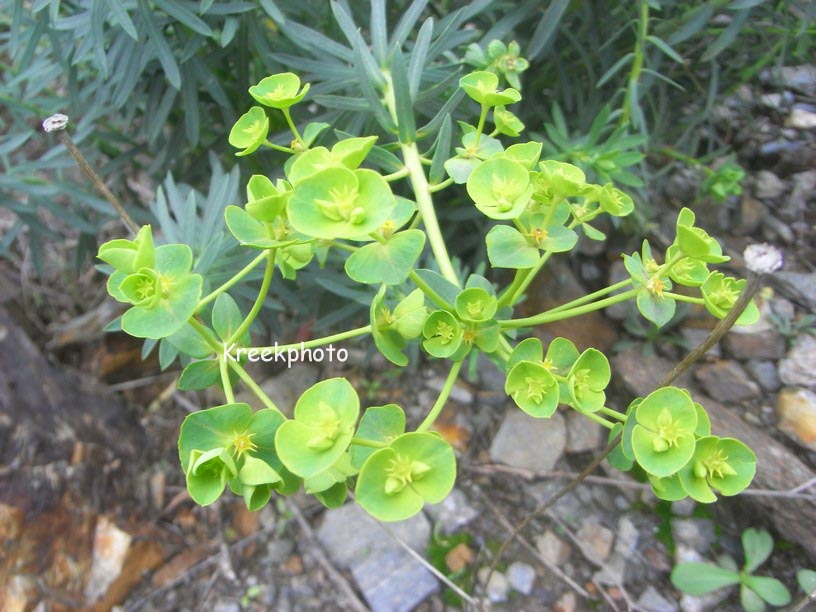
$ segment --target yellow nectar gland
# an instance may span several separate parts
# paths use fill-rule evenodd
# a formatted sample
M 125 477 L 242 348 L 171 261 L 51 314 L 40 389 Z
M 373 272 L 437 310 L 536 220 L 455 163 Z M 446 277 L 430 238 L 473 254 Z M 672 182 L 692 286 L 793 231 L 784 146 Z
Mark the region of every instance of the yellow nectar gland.
M 436 330 L 434 335 L 439 337 L 446 343 L 452 341 L 455 335 L 454 327 L 442 321 L 438 321 Z
M 541 403 L 545 393 L 545 385 L 538 379 L 531 377 L 525 377 L 525 383 L 527 386 L 527 397 L 536 403 Z
M 658 277 L 651 277 L 646 284 L 646 288 L 649 292 L 651 294 L 659 298 L 663 298 L 663 292 L 665 288 L 664 282 Z
M 253 135 L 253 136 L 259 132 L 261 128 L 261 120 L 257 120 L 242 130 L 243 132 L 249 135 Z
M 151 297 L 155 294 L 155 285 L 153 281 L 147 278 L 142 278 L 139 283 L 135 290 L 140 300 L 142 300 Z
M 468 343 L 473 343 L 476 337 L 476 332 L 472 329 L 466 329 L 463 333 L 463 341 L 464 341 Z
M 536 228 L 532 229 L 530 234 L 531 238 L 536 245 L 539 245 L 548 238 L 548 229 Z
M 544 367 L 547 371 L 552 372 L 556 372 L 557 368 L 553 362 L 549 359 L 545 358 L 541 363 L 542 367 Z
M 406 487 L 405 486 L 420 478 L 430 471 L 431 467 L 422 462 L 409 459 L 397 454 L 394 459 L 390 460 L 386 469 L 388 475 L 386 479 L 384 488 L 387 495 L 397 493 Z
M 233 436 L 232 444 L 235 452 L 236 458 L 248 451 L 253 451 L 257 450 L 257 446 L 251 441 L 255 434 L 245 432 L 240 434 L 236 433 Z
M 396 319 L 393 315 L 389 308 L 382 306 L 380 309 L 380 317 L 381 327 L 387 327 L 395 323 Z
M 653 440 L 653 450 L 656 452 L 663 452 L 668 450 L 672 447 L 678 445 L 680 440 L 686 435 L 682 428 L 672 416 L 668 409 L 664 408 L 659 415 L 657 421 L 657 435 Z
M 727 461 L 728 457 L 721 449 L 718 449 L 702 462 L 708 474 L 715 477 L 722 479 L 728 476 L 733 476 L 737 474 Z

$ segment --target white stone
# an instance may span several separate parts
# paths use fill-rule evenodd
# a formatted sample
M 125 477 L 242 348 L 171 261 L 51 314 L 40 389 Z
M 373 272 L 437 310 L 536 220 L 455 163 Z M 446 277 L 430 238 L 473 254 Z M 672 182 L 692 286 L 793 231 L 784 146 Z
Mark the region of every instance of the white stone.
M 490 455 L 493 461 L 516 467 L 537 471 L 551 471 L 565 449 L 566 431 L 563 417 L 557 412 L 549 418 L 536 419 L 513 407 L 505 417 L 490 447 Z

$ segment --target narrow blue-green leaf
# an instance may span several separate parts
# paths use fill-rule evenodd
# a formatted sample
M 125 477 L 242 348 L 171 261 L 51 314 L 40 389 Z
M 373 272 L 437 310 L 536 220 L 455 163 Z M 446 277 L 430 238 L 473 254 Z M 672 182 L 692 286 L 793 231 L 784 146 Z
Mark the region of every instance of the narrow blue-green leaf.
M 29 40 L 25 48 L 18 61 L 17 66 L 20 71 L 24 70 L 28 68 L 30 64 L 42 36 L 47 30 L 49 21 L 47 15 L 43 14 L 38 16 L 34 28 L 28 31 Z
M 209 25 L 181 3 L 171 0 L 153 0 L 157 7 L 164 11 L 183 25 L 207 37 L 212 36 L 213 32 Z
M 667 43 L 658 37 L 653 35 L 648 35 L 646 39 L 666 55 L 678 63 L 683 64 L 684 62 L 683 58 Z
M 706 25 L 711 18 L 714 12 L 714 7 L 713 3 L 705 3 L 694 8 L 686 13 L 689 17 L 685 23 L 669 37 L 667 42 L 672 45 L 682 42 L 693 36 L 705 28 Z
M 222 30 L 220 42 L 221 47 L 226 47 L 233 39 L 239 27 L 240 21 L 237 17 L 230 17 L 226 19 Z
M 429 17 L 424 22 L 417 36 L 416 42 L 411 52 L 408 73 L 408 79 L 410 92 L 412 99 L 416 100 L 421 85 L 422 75 L 425 66 L 425 62 L 433 32 L 434 23 L 433 18 Z
M 313 51 L 317 54 L 327 53 L 346 62 L 353 63 L 354 59 L 353 51 L 320 33 L 312 29 L 302 25 L 294 21 L 286 21 L 286 27 L 282 29 L 283 34 L 285 35 L 303 49 Z
M 380 65 L 384 65 L 386 58 L 387 36 L 387 28 L 385 0 L 371 0 L 370 33 L 374 55 Z
M 114 18 L 119 25 L 132 39 L 138 41 L 138 33 L 128 13 L 126 8 L 120 0 L 107 0 L 107 3 Z
M 410 144 L 414 142 L 416 137 L 416 131 L 413 107 L 413 102 L 407 77 L 403 54 L 399 49 L 395 49 L 392 54 L 391 67 L 391 74 L 394 91 L 395 105 L 399 139 L 402 144 Z
M 766 2 L 766 0 L 736 0 L 728 6 L 728 10 L 740 10 L 752 8 Z
M 548 7 L 542 16 L 531 38 L 531 41 L 527 49 L 527 58 L 534 59 L 543 51 L 558 28 L 560 22 L 570 2 L 569 0 L 553 0 Z
M 750 8 L 736 14 L 728 26 L 709 47 L 705 53 L 701 56 L 701 61 L 709 61 L 731 45 L 741 31 L 750 13 Z
M 155 52 L 167 78 L 176 90 L 180 89 L 181 83 L 181 79 L 179 69 L 175 58 L 169 45 L 162 34 L 153 18 L 152 13 L 145 0 L 139 0 L 139 7 L 149 36 L 155 46 Z
M 260 4 L 263 9 L 274 21 L 280 25 L 284 25 L 286 23 L 286 19 L 282 12 L 277 6 L 273 0 L 260 0 Z
M 446 118 L 449 118 L 453 111 L 459 104 L 465 95 L 464 89 L 457 89 L 453 95 L 449 98 L 442 107 L 432 119 L 417 131 L 422 135 L 433 134 L 441 125 Z
M 450 155 L 452 123 L 450 115 L 446 115 L 440 128 L 435 144 L 435 148 L 431 166 L 429 172 L 429 179 L 432 184 L 436 184 L 444 180 L 445 175 L 444 162 L 448 159 Z
M 390 43 L 392 50 L 401 47 L 412 30 L 419 21 L 420 17 L 429 0 L 414 0 L 408 8 L 403 14 L 393 31 Z
M 634 54 L 630 52 L 625 55 L 615 62 L 601 77 L 596 84 L 596 88 L 600 88 L 621 70 L 628 62 L 634 58 Z

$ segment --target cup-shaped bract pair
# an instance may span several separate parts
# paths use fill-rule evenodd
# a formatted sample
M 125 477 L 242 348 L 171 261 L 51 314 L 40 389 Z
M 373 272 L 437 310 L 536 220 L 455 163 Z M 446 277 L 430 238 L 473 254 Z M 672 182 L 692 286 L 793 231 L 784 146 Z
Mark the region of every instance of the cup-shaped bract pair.
M 436 433 L 426 432 L 411 432 L 399 436 L 386 447 L 375 451 L 367 458 L 359 474 L 355 491 L 357 502 L 372 516 L 386 522 L 404 520 L 420 512 L 425 503 L 437 503 L 445 499 L 452 489 L 456 478 L 456 460 L 452 447 Z
M 513 400 L 520 409 L 531 416 L 538 418 L 548 418 L 556 411 L 559 401 L 559 385 L 551 372 L 539 361 L 520 361 L 514 365 L 507 376 L 505 384 L 505 391 Z
M 485 71 L 475 71 L 461 78 L 459 82 L 460 86 L 467 94 L 471 98 L 478 103 L 488 107 L 503 106 L 515 103 L 521 100 L 521 95 L 516 89 L 510 88 L 503 90 L 499 90 L 499 79 L 497 75 L 491 72 Z
M 605 390 L 611 379 L 611 371 L 608 360 L 603 353 L 593 348 L 587 348 L 573 364 L 567 375 L 567 384 L 569 391 L 569 399 L 563 397 L 563 401 L 579 411 L 588 412 L 595 412 L 604 406 L 606 399 Z
M 479 323 L 488 321 L 492 319 L 496 313 L 498 306 L 496 297 L 483 288 L 479 287 L 470 287 L 460 292 L 455 301 L 455 307 L 458 317 L 463 321 L 471 323 Z
M 352 240 L 363 240 L 389 219 L 396 203 L 388 183 L 375 171 L 364 169 L 353 170 L 343 167 L 332 167 L 313 174 L 296 185 L 289 199 L 287 210 L 289 221 L 296 230 L 310 236 L 330 240 L 340 238 Z
M 554 198 L 555 200 L 582 195 L 586 185 L 586 178 L 584 172 L 576 166 L 568 163 L 554 160 L 544 160 L 539 163 L 539 171 L 535 183 L 536 191 L 546 198 Z
M 248 181 L 246 190 L 247 194 L 247 202 L 245 206 L 246 211 L 254 218 L 263 222 L 272 222 L 284 212 L 288 198 L 291 193 L 292 187 L 286 180 L 278 179 L 275 184 L 267 177 L 263 175 L 252 175 Z
M 152 234 L 152 229 L 149 224 L 141 227 L 136 236 L 133 240 L 121 239 L 112 240 L 100 245 L 97 257 L 112 266 L 116 271 L 126 274 L 130 274 L 144 268 L 153 268 L 155 264 L 155 251 Z
M 597 201 L 603 211 L 613 216 L 623 217 L 629 215 L 634 209 L 634 203 L 632 197 L 616 187 L 611 183 L 607 183 L 602 186 L 598 185 L 587 185 L 583 192 L 585 203 Z
M 497 157 L 479 164 L 471 173 L 467 180 L 467 191 L 479 210 L 490 218 L 500 220 L 517 218 L 523 213 L 531 197 L 533 190 L 528 170 L 520 163 L 504 157 Z
M 256 85 L 249 88 L 249 93 L 256 101 L 265 106 L 282 110 L 287 109 L 302 100 L 310 89 L 310 84 L 306 84 L 301 88 L 300 78 L 295 74 L 286 72 L 269 76 L 263 79 Z
M 732 438 L 721 438 L 714 436 L 706 436 L 697 440 L 696 447 L 690 459 L 679 471 L 679 479 L 685 491 L 695 500 L 702 503 L 710 503 L 716 501 L 715 490 L 726 496 L 733 496 L 745 489 L 753 479 L 756 469 L 756 456 L 744 443 Z
M 705 262 L 691 257 L 686 256 L 678 259 L 670 268 L 668 274 L 670 279 L 680 285 L 690 287 L 698 287 L 702 285 L 709 276 L 709 270 Z M 669 246 L 666 252 L 666 259 L 671 261 L 675 259 L 680 252 L 680 248 L 676 243 Z
M 345 378 L 332 378 L 313 385 L 300 396 L 294 408 L 294 418 L 283 423 L 275 435 L 275 448 L 284 465 L 293 473 L 305 479 L 311 478 L 330 468 L 349 447 L 359 413 L 359 399 L 356 392 Z
M 205 506 L 218 499 L 228 483 L 233 492 L 243 497 L 248 508 L 253 511 L 259 509 L 268 502 L 273 491 L 288 495 L 299 488 L 300 480 L 288 471 L 277 456 L 274 445 L 276 431 L 285 419 L 277 410 L 267 409 L 254 413 L 249 405 L 242 403 L 232 403 L 196 412 L 187 416 L 182 424 L 179 437 L 179 458 L 186 477 L 188 490 L 194 501 Z
M 575 231 L 564 226 L 570 214 L 570 206 L 564 201 L 555 204 L 551 204 L 547 211 L 533 212 L 523 218 L 521 222 L 529 226 L 529 232 L 526 236 L 529 245 L 538 250 L 557 252 L 565 252 L 571 250 L 578 241 L 578 236 Z
M 525 128 L 524 124 L 520 120 L 515 114 L 509 111 L 503 106 L 496 106 L 493 112 L 493 118 L 496 129 L 501 134 L 512 137 L 518 137 Z
M 387 359 L 398 366 L 406 366 L 409 358 L 402 352 L 408 341 L 417 337 L 422 333 L 423 326 L 428 315 L 424 294 L 420 289 L 416 289 L 397 304 L 393 311 L 383 303 L 387 286 L 383 285 L 373 300 L 370 311 L 372 333 L 376 346 Z
M 520 84 L 519 75 L 529 67 L 529 62 L 524 58 L 520 56 L 520 46 L 516 41 L 512 41 L 507 45 L 498 40 L 494 40 L 489 43 L 487 52 L 493 66 L 497 68 L 513 88 L 520 89 Z
M 364 160 L 373 147 L 377 139 L 376 135 L 367 137 L 357 137 L 345 139 L 338 142 L 330 150 L 323 146 L 315 147 L 293 158 L 291 165 L 287 169 L 287 176 L 293 185 L 325 169 L 335 167 L 343 167 L 353 170 L 357 169 Z
M 457 318 L 448 311 L 438 310 L 431 313 L 424 322 L 422 333 L 424 338 L 422 347 L 431 355 L 438 358 L 446 358 L 453 357 L 461 347 L 464 333 L 464 329 Z
M 683 208 L 678 215 L 676 225 L 676 235 L 675 243 L 683 254 L 706 263 L 722 263 L 728 261 L 730 257 L 722 255 L 722 246 L 702 228 L 694 227 L 695 215 L 689 208 Z
M 155 248 L 155 265 L 151 268 L 144 267 L 130 274 L 117 270 L 108 280 L 108 291 L 116 300 L 133 305 L 122 317 L 122 329 L 135 337 L 158 339 L 171 335 L 180 329 L 194 312 L 202 292 L 202 276 L 192 273 L 192 253 L 188 245 L 174 244 Z
M 738 280 L 731 277 L 727 277 L 721 272 L 711 272 L 701 287 L 701 291 L 706 309 L 713 315 L 720 319 L 724 318 L 732 308 L 747 284 L 745 279 Z M 750 301 L 736 321 L 736 325 L 751 325 L 757 322 L 761 316 L 759 310 L 754 302 Z
M 228 139 L 229 144 L 234 147 L 242 150 L 237 152 L 235 156 L 245 156 L 254 152 L 266 141 L 269 130 L 269 119 L 264 109 L 258 106 L 254 106 L 241 116 L 231 129 Z

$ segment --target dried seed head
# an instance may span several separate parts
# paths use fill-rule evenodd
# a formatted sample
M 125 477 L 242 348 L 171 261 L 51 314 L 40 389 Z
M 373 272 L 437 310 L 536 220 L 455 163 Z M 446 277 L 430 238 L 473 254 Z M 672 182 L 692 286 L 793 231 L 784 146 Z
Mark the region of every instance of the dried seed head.
M 746 266 L 753 272 L 759 274 L 765 274 L 777 271 L 781 268 L 784 262 L 782 252 L 775 246 L 765 243 L 750 245 L 745 249 L 743 255 Z
M 65 130 L 69 120 L 68 116 L 61 114 L 55 114 L 44 120 L 42 124 L 43 130 L 47 133 Z

